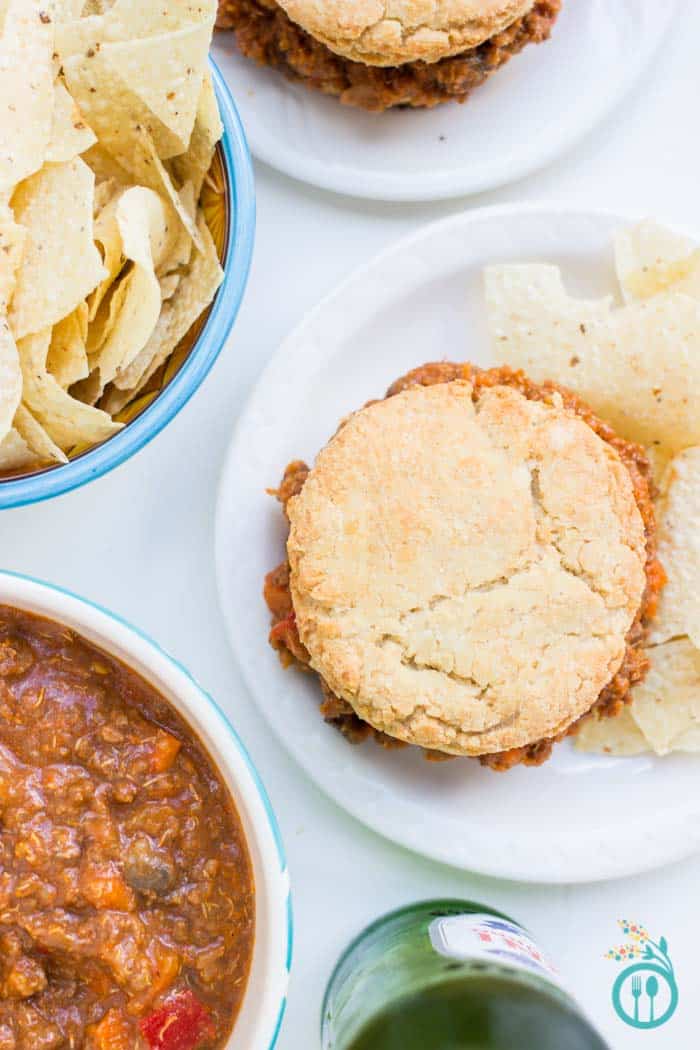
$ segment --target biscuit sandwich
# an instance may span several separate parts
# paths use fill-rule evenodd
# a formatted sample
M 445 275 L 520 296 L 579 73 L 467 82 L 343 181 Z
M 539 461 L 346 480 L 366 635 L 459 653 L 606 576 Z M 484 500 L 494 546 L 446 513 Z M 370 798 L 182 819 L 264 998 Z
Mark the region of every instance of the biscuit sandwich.
M 451 100 L 464 101 L 472 91 L 528 44 L 546 41 L 559 13 L 562 0 L 328 0 L 219 0 L 218 28 L 235 30 L 239 51 L 262 65 L 274 67 L 311 88 L 339 98 L 345 104 L 379 112 L 396 106 L 429 107 Z
M 619 715 L 648 668 L 642 645 L 664 578 L 657 556 L 649 464 L 641 448 L 620 438 L 575 395 L 550 383 L 534 384 L 523 373 L 504 368 L 482 371 L 469 365 L 442 363 L 424 366 L 395 383 L 384 400 L 370 403 L 346 419 L 310 469 L 298 460 L 289 466 L 277 494 L 290 521 L 286 561 L 267 576 L 264 593 L 274 619 L 270 639 L 286 662 L 298 662 L 317 674 L 323 691 L 322 713 L 354 743 L 371 736 L 385 746 L 419 745 L 433 759 L 467 755 L 501 771 L 519 763 L 537 765 L 549 757 L 554 743 L 574 731 L 588 715 Z

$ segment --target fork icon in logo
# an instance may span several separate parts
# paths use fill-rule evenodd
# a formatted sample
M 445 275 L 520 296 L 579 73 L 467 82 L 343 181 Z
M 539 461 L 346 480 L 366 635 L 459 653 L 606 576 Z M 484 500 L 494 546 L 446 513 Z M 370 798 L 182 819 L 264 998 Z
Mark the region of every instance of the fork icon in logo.
M 631 986 L 631 993 L 634 1000 L 634 1019 L 635 1023 L 639 1023 L 639 1002 L 642 992 L 642 983 L 641 976 L 636 975 L 632 977 Z

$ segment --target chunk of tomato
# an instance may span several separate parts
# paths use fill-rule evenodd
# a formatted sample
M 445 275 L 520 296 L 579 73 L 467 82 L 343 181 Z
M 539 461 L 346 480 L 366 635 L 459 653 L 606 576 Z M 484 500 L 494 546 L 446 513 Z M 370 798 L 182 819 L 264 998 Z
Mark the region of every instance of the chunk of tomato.
M 210 1012 L 189 989 L 171 996 L 159 1007 L 140 1022 L 141 1032 L 151 1050 L 196 1050 L 206 1038 L 213 1039 L 216 1033 Z

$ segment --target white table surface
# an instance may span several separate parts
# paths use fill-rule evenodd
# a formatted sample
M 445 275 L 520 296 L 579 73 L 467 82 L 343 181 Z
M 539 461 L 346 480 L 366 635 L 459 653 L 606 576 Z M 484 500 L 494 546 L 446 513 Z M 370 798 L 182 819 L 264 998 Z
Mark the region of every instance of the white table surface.
M 49 503 L 0 515 L 0 565 L 61 584 L 105 605 L 137 624 L 180 658 L 224 706 L 249 747 L 268 788 L 282 826 L 293 880 L 296 921 L 296 951 L 289 1007 L 278 1050 L 315 1050 L 318 1046 L 318 1020 L 323 986 L 342 947 L 363 924 L 396 905 L 429 896 L 458 895 L 495 905 L 530 927 L 556 960 L 614 1050 L 697 1047 L 697 975 L 700 970 L 700 920 L 696 908 L 700 858 L 640 878 L 597 885 L 550 888 L 492 881 L 428 863 L 380 840 L 326 800 L 285 755 L 248 699 L 229 650 L 217 604 L 213 557 L 213 527 L 217 482 L 233 422 L 252 384 L 285 333 L 325 293 L 356 266 L 401 235 L 432 219 L 478 204 L 542 198 L 639 212 L 700 229 L 700 67 L 696 53 L 700 36 L 700 4 L 687 0 L 686 16 L 663 48 L 654 70 L 610 120 L 577 149 L 548 170 L 501 191 L 468 200 L 416 206 L 361 203 L 311 190 L 259 166 L 257 248 L 247 296 L 229 345 L 198 395 L 161 436 L 125 466 L 82 490 Z M 681 989 L 679 1010 L 667 1027 L 643 1033 L 625 1027 L 613 1014 L 609 993 L 619 966 L 603 959 L 604 951 L 621 940 L 615 921 L 622 916 L 646 924 L 653 936 L 666 935 Z

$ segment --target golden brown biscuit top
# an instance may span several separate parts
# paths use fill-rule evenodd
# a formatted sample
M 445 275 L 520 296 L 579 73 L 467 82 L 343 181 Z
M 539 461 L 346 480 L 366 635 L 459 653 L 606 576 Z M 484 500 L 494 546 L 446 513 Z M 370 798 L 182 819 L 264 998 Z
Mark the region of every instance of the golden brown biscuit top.
M 503 30 L 525 14 L 534 6 L 534 0 L 277 0 L 291 19 L 333 51 L 345 57 L 368 65 L 393 66 L 418 60 L 433 62 L 477 46 Z
M 517 747 L 559 732 L 586 712 L 618 669 L 625 652 L 625 637 L 641 601 L 645 584 L 645 532 L 628 473 L 614 450 L 553 394 L 551 404 L 528 400 L 510 386 L 485 389 L 474 404 L 471 383 L 459 381 L 428 387 L 417 387 L 365 408 L 350 417 L 319 456 L 300 494 L 289 501 L 291 589 L 298 628 L 313 669 L 372 726 L 407 742 L 455 754 L 485 754 Z

